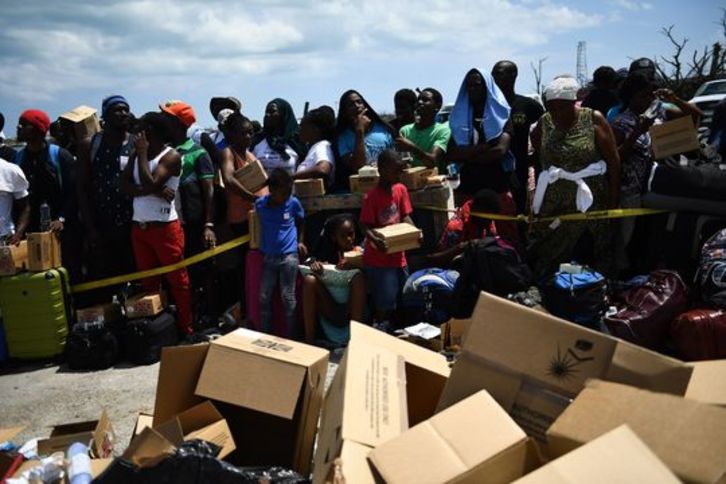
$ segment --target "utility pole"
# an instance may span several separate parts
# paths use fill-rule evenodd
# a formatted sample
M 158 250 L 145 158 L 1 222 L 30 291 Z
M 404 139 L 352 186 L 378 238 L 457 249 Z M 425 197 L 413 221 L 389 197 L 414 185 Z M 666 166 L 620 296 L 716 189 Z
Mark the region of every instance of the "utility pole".
M 577 79 L 581 87 L 585 87 L 588 82 L 588 74 L 586 45 L 586 41 L 579 41 L 577 48 L 577 64 L 576 73 Z

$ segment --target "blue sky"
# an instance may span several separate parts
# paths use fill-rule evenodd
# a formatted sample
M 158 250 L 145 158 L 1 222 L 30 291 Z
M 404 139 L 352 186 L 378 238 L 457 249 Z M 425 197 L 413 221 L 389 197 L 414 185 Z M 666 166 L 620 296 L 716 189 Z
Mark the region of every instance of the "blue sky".
M 520 66 L 519 93 L 535 91 L 530 63 L 544 57 L 544 81 L 563 73 L 575 74 L 577 42 L 586 41 L 590 74 L 598 65 L 627 66 L 634 57 L 668 55 L 672 48 L 658 30 L 674 23 L 677 36 L 689 38 L 687 52 L 725 38 L 718 24 L 722 5 L 715 0 L 612 0 L 590 1 L 546 0 L 370 0 L 363 2 L 344 0 L 249 0 L 228 3 L 221 0 L 141 0 L 128 2 L 67 0 L 56 2 L 6 0 L 0 22 L 0 109 L 6 116 L 5 134 L 13 137 L 19 112 L 29 107 L 45 109 L 52 118 L 82 103 L 98 108 L 104 95 L 125 94 L 136 114 L 155 109 L 160 100 L 181 98 L 194 106 L 201 124 L 212 125 L 207 103 L 211 96 L 234 95 L 243 101 L 243 110 L 250 118 L 261 119 L 266 103 L 277 96 L 289 100 L 299 116 L 306 100 L 314 107 L 325 103 L 336 107 L 340 94 L 350 87 L 359 90 L 379 112 L 392 112 L 392 94 L 401 87 L 435 87 L 443 93 L 446 102 L 452 102 L 464 73 L 473 66 L 488 70 L 498 59 L 511 59 Z

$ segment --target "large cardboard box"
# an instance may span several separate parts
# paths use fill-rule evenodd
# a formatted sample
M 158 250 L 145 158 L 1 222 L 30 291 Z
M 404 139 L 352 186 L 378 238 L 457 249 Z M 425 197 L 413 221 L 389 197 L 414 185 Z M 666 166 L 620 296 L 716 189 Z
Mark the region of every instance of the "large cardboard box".
M 386 244 L 386 253 L 390 254 L 404 251 L 419 248 L 421 244 L 421 237 L 422 233 L 420 229 L 408 223 L 398 223 L 379 228 L 373 230 L 377 235 L 383 238 Z
M 684 116 L 676 119 L 652 126 L 649 131 L 651 138 L 651 143 L 653 154 L 655 159 L 661 159 L 671 156 L 698 150 L 700 146 L 696 129 L 690 116 Z
M 413 168 L 409 168 L 404 171 L 401 177 L 401 182 L 406 186 L 408 190 L 418 190 L 426 187 L 428 178 L 437 174 L 438 172 L 435 168 L 431 169 L 424 167 L 415 167 Z
M 102 322 L 109 323 L 120 321 L 123 317 L 120 305 L 111 303 L 98 305 L 76 310 L 76 319 L 78 323 Z
M 685 396 L 688 398 L 715 405 L 726 406 L 726 360 L 713 360 L 709 361 L 701 361 L 688 364 L 693 367 L 693 373 L 688 386 Z
M 163 311 L 167 304 L 165 293 L 161 292 L 162 293 L 139 294 L 126 300 L 125 307 L 127 318 L 131 319 L 140 318 L 148 318 L 156 316 Z
M 363 195 L 359 193 L 346 193 L 344 194 L 330 194 L 323 197 L 305 198 L 300 199 L 306 213 L 311 213 L 326 210 L 349 210 L 354 211 L 361 208 Z
M 363 269 L 363 251 L 358 246 L 352 250 L 344 253 L 343 256 L 344 261 L 352 267 L 355 268 Z
M 366 458 L 371 449 L 398 435 L 409 427 L 430 418 L 435 412 L 436 405 L 449 373 L 448 364 L 443 356 L 403 341 L 362 324 L 351 321 L 351 339 L 326 396 L 322 414 L 312 482 L 318 484 L 332 478 L 334 460 L 339 457 L 343 460 L 342 469 L 348 483 L 371 483 L 375 480 Z
M 171 419 L 176 415 L 205 401 L 205 399 L 194 394 L 209 347 L 207 342 L 202 344 L 161 348 L 161 353 L 154 408 L 153 425 L 158 425 Z
M 310 472 L 313 448 L 325 383 L 329 352 L 323 349 L 245 329 L 238 329 L 210 343 L 195 391 L 198 396 L 213 399 L 227 421 L 237 444 L 237 452 L 231 458 L 234 463 L 252 465 L 279 465 L 292 468 L 304 475 Z
M 376 187 L 378 185 L 380 177 L 377 175 L 373 176 L 363 175 L 350 175 L 349 180 L 350 188 L 352 193 L 364 194 Z
M 481 293 L 473 314 L 460 357 L 455 364 L 438 408 L 443 409 L 482 389 L 486 389 L 529 435 L 541 441 L 545 441 L 545 431 L 582 389 L 587 378 L 600 378 L 664 392 L 684 395 L 693 369 L 681 362 L 489 294 Z
M 250 239 L 249 244 L 249 249 L 259 249 L 260 245 L 261 237 L 261 229 L 258 216 L 255 210 L 250 210 L 248 214 L 248 227 Z
M 293 194 L 299 198 L 316 197 L 320 197 L 325 195 L 325 188 L 323 179 L 307 179 L 295 180 L 293 187 Z
M 73 123 L 74 134 L 79 141 L 100 131 L 101 129 L 96 110 L 88 106 L 83 105 L 77 107 L 72 110 L 60 115 L 60 118 L 67 120 Z
M 526 435 L 486 391 L 481 391 L 467 398 L 377 447 L 368 456 L 381 478 L 389 484 L 417 483 L 421 484 L 458 483 L 508 483 L 535 468 L 537 460 Z
M 651 483 L 676 484 L 681 482 L 666 466 L 637 436 L 628 426 L 620 426 L 585 445 L 555 460 L 515 482 L 517 484 L 558 484 L 581 483 L 601 483 L 636 484 Z
M 28 267 L 28 249 L 27 240 L 22 240 L 19 245 L 6 245 L 0 246 L 0 276 L 9 276 L 14 275 Z
M 625 385 L 593 379 L 546 433 L 550 444 L 548 450 L 551 456 L 561 456 L 621 425 L 628 425 L 663 462 L 682 479 L 688 482 L 707 483 L 726 482 L 726 409 L 663 393 L 656 393 Z
M 90 443 L 89 449 L 93 458 L 106 458 L 112 455 L 116 439 L 114 429 L 104 409 L 98 420 L 58 425 L 53 427 L 49 438 L 38 440 L 38 455 L 46 456 L 56 452 L 61 452 L 65 454 L 69 446 L 75 442 Z
M 61 259 L 60 238 L 54 233 L 50 232 L 40 232 L 38 233 L 29 233 L 27 236 L 28 260 L 28 270 L 36 272 L 43 271 L 62 266 Z
M 256 160 L 251 162 L 234 172 L 233 176 L 249 191 L 253 193 L 257 192 L 265 186 L 267 182 L 267 175 L 260 161 Z

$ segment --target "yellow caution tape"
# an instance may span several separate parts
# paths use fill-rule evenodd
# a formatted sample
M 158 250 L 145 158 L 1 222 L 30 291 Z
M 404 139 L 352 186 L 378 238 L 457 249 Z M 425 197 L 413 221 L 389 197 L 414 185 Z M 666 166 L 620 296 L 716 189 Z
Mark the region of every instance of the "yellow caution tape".
M 670 212 L 671 210 L 643 208 L 632 208 L 630 209 L 619 209 L 592 211 L 591 212 L 566 214 L 556 216 L 542 217 L 530 217 L 524 214 L 514 215 L 506 215 L 494 213 L 476 212 L 471 212 L 471 216 L 492 220 L 525 222 L 537 222 L 552 221 L 558 219 L 562 221 L 575 221 L 624 218 L 657 214 Z M 414 208 L 433 211 L 446 212 L 455 212 L 455 210 L 432 206 L 425 205 L 423 206 L 417 206 Z
M 251 236 L 245 235 L 229 241 L 200 253 L 196 254 L 177 263 L 148 270 L 131 273 L 79 284 L 72 286 L 71 291 L 73 293 L 83 292 L 103 287 L 121 284 L 129 281 L 147 278 L 161 275 L 181 269 L 200 262 L 235 248 L 249 242 Z

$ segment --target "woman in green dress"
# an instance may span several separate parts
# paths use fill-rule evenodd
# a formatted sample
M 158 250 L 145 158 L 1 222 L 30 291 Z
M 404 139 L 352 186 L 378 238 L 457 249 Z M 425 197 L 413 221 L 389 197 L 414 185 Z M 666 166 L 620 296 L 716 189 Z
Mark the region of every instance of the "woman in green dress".
M 538 122 L 531 135 L 532 144 L 542 169 L 538 179 L 532 209 L 535 216 L 544 218 L 573 213 L 616 208 L 619 200 L 620 180 L 620 162 L 612 130 L 604 117 L 599 112 L 576 106 L 578 84 L 572 77 L 557 77 L 549 84 L 544 92 L 547 111 Z M 562 221 L 555 219 L 533 223 L 530 241 L 529 254 L 536 277 L 545 277 L 558 270 L 559 264 L 572 261 L 573 256 L 585 257 L 581 261 L 606 274 L 611 272 L 612 253 L 611 248 L 612 236 L 609 220 Z

